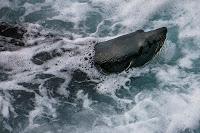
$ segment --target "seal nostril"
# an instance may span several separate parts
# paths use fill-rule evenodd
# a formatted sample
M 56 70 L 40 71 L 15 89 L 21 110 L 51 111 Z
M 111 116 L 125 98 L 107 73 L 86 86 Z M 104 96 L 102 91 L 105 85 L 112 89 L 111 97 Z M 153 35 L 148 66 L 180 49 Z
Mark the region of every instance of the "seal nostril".
M 162 27 L 161 30 L 162 33 L 165 34 L 167 33 L 167 28 L 166 27 Z
M 153 44 L 154 43 L 148 42 L 148 47 L 151 48 Z

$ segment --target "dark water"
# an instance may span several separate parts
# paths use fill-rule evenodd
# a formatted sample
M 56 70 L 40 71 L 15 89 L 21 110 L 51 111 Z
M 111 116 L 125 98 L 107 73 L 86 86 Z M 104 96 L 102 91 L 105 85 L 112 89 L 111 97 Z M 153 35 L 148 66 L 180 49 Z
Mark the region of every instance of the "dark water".
M 163 0 L 161 1 L 153 0 L 56 0 L 0 0 L 0 20 L 11 23 L 19 23 L 27 26 L 30 33 L 34 32 L 59 34 L 62 37 L 55 41 L 49 37 L 41 37 L 29 36 L 26 43 L 33 46 L 10 52 L 0 52 L 0 133 L 108 133 L 199 133 L 200 109 L 200 45 L 199 41 L 200 35 L 200 17 L 199 0 Z M 96 69 L 92 67 L 92 58 L 94 42 L 100 40 L 104 40 L 140 29 L 148 30 L 157 28 L 164 26 L 168 27 L 168 33 L 167 40 L 164 47 L 157 57 L 143 67 L 116 74 L 105 76 L 101 75 Z M 38 55 L 41 57 L 39 61 L 32 58 Z

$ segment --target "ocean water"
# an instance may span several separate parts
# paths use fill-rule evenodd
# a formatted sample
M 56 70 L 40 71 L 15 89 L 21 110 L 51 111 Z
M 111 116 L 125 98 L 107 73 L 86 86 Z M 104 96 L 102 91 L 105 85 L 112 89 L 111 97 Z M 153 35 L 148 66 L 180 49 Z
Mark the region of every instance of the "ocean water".
M 29 32 L 36 32 L 57 34 L 62 37 L 56 41 L 49 38 L 29 36 L 26 41 L 29 47 L 22 48 L 16 51 L 8 52 L 0 52 L 0 133 L 200 133 L 200 10 L 199 6 L 200 0 L 0 0 L 0 21 L 24 24 L 28 27 Z M 160 52 L 154 59 L 144 66 L 139 68 L 133 68 L 126 72 L 106 76 L 101 74 L 93 67 L 92 62 L 93 49 L 96 42 L 108 39 L 140 29 L 147 31 L 158 28 L 164 26 L 168 28 L 167 38 L 164 46 Z M 45 51 L 45 52 L 56 51 L 60 55 L 49 59 L 45 62 L 38 65 L 34 64 L 32 60 L 33 56 Z M 68 52 L 62 52 L 64 48 Z M 37 42 L 38 45 L 31 45 Z

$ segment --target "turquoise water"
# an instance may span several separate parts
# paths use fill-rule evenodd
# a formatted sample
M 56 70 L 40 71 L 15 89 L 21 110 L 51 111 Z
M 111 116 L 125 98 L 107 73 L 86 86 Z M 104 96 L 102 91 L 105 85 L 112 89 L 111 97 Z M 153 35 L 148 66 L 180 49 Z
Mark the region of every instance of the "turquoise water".
M 50 32 L 62 36 L 62 40 L 54 42 L 50 39 L 30 37 L 26 39 L 29 45 L 39 41 L 38 45 L 11 52 L 0 52 L 0 133 L 112 133 L 200 133 L 200 66 L 200 17 L 199 0 L 150 0 L 38 0 L 0 0 L 0 20 L 15 24 L 16 23 L 25 24 L 31 32 L 36 31 L 43 33 Z M 163 26 L 168 27 L 168 33 L 165 45 L 161 51 L 151 62 L 140 68 L 132 69 L 127 72 L 105 76 L 99 73 L 95 68 L 91 67 L 91 59 L 84 60 L 85 57 L 89 58 L 93 53 L 94 42 L 101 40 L 105 40 L 140 29 L 148 30 L 155 29 Z M 60 56 L 53 58 L 41 65 L 36 65 L 31 62 L 31 58 L 36 54 L 45 51 L 61 50 L 64 49 L 69 49 L 69 53 L 64 53 Z

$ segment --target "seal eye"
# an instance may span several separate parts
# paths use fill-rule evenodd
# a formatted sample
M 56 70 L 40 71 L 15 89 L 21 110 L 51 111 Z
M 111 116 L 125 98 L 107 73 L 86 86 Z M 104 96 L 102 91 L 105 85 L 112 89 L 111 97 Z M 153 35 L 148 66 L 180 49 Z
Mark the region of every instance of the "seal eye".
M 147 43 L 149 48 L 151 48 L 153 46 L 153 42 L 152 44 L 149 40 Z

